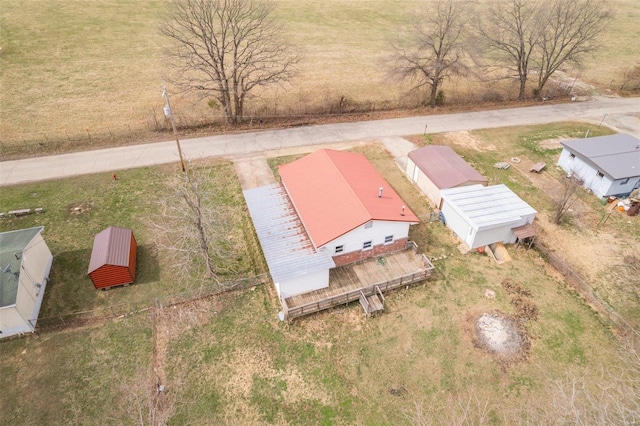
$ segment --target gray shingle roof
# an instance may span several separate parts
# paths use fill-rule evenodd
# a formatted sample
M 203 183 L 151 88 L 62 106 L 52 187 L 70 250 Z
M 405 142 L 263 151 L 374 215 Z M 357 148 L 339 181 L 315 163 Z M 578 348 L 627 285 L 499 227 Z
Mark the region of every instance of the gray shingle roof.
M 593 164 L 601 171 L 609 175 L 614 179 L 622 179 L 630 177 L 640 176 L 640 140 L 628 134 L 616 134 L 605 136 L 571 140 L 560 142 L 565 148 L 574 153 L 589 161 Z
M 317 251 L 311 242 L 284 188 L 279 184 L 273 184 L 243 191 L 244 196 L 266 260 L 274 283 L 335 267 L 335 264 L 327 251 Z

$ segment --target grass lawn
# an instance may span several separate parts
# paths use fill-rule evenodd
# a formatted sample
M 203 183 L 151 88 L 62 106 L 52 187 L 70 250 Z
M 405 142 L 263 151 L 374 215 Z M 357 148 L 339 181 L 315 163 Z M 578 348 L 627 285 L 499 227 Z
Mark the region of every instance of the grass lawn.
M 152 331 L 151 324 L 145 315 L 137 315 L 116 321 L 95 324 L 88 327 L 47 333 L 0 342 L 0 381 L 5 389 L 0 400 L 0 423 L 16 425 L 55 424 L 132 424 L 141 417 L 148 418 L 149 408 L 147 401 L 152 384 L 150 366 L 152 355 Z
M 510 246 L 512 261 L 499 266 L 478 252 L 462 255 L 451 232 L 438 222 L 411 227 L 411 237 L 423 252 L 435 258 L 436 279 L 388 295 L 385 313 L 376 318 L 365 318 L 356 303 L 288 323 L 277 320 L 279 305 L 272 285 L 228 293 L 158 311 L 66 329 L 47 328 L 36 335 L 0 342 L 0 386 L 12 391 L 0 400 L 0 424 L 69 423 L 125 424 L 148 420 L 151 413 L 170 424 L 422 424 L 419 419 L 428 419 L 427 424 L 451 424 L 465 417 L 472 424 L 571 423 L 574 419 L 560 410 L 569 406 L 561 393 L 575 380 L 589 390 L 612 382 L 609 372 L 620 371 L 633 378 L 636 370 L 628 370 L 611 327 L 578 296 L 536 251 Z M 163 261 L 162 250 L 150 249 L 156 260 L 140 258 L 139 284 L 105 292 L 95 291 L 85 274 L 94 233 L 113 223 L 132 227 L 141 246 L 154 246 L 145 216 L 152 215 L 174 167 L 161 167 L 120 172 L 116 182 L 108 175 L 83 176 L 73 179 L 4 188 L 0 209 L 45 206 L 46 213 L 0 222 L 3 230 L 45 224 L 44 236 L 55 255 L 53 277 L 45 295 L 42 314 L 56 315 L 77 307 L 82 309 L 151 298 L 189 288 L 192 283 L 179 280 Z M 453 147 L 486 174 L 494 162 L 512 157 L 551 159 L 555 153 L 541 150 L 542 141 L 562 135 L 574 135 L 575 124 L 499 130 L 474 135 L 481 150 Z M 522 286 L 539 312 L 538 319 L 517 320 L 528 340 L 518 360 L 499 358 L 478 347 L 474 323 L 481 314 L 498 312 L 516 317 L 517 305 L 501 284 L 506 278 Z M 415 213 L 426 214 L 431 209 L 380 144 L 354 148 L 368 157 Z M 551 203 L 547 195 L 514 167 L 490 178 L 507 184 L 539 210 L 542 222 Z M 563 238 L 582 233 L 588 216 L 572 219 Z M 211 163 L 212 178 L 234 173 L 229 162 Z M 615 217 L 600 234 L 615 234 L 626 225 Z M 161 404 L 154 404 L 157 376 L 167 388 Z M 226 179 L 231 194 L 240 193 L 236 179 Z M 242 202 L 230 195 L 231 202 L 246 215 Z M 447 135 L 434 135 L 434 140 L 450 143 Z M 242 221 L 237 224 L 238 232 L 249 232 Z M 237 275 L 260 272 L 253 266 Z M 289 159 L 272 159 L 273 168 Z M 79 205 L 85 206 L 80 214 L 70 213 Z M 247 256 L 261 257 L 247 247 Z M 246 264 L 264 265 L 260 258 Z M 494 298 L 486 297 L 487 289 L 496 293 Z
M 97 174 L 41 183 L 3 187 L 0 210 L 5 212 L 13 209 L 44 207 L 45 213 L 0 220 L 0 231 L 40 226 L 46 227 L 43 236 L 54 256 L 54 262 L 40 317 L 47 318 L 75 312 L 93 310 L 108 310 L 115 306 L 128 313 L 130 307 L 152 306 L 154 298 L 196 289 L 203 285 L 211 285 L 199 280 L 191 280 L 170 267 L 158 245 L 157 237 L 151 230 L 150 221 L 156 217 L 160 200 L 169 189 L 168 183 L 172 176 L 180 171 L 174 166 L 163 166 L 155 168 L 143 168 L 117 172 L 117 180 L 113 180 L 111 174 Z M 87 274 L 95 234 L 112 225 L 131 228 L 138 243 L 138 266 L 136 284 L 127 288 L 102 291 L 95 290 Z M 239 182 L 235 176 L 232 164 L 227 162 L 214 162 L 210 170 L 210 179 L 223 188 L 224 199 L 216 200 L 228 205 L 236 239 L 242 243 L 236 254 L 240 260 L 236 266 L 237 272 L 220 276 L 224 282 L 264 272 L 262 263 L 254 264 L 249 253 L 254 248 L 247 248 L 244 241 L 253 241 L 245 236 L 253 231 L 252 225 L 244 213 L 244 203 Z

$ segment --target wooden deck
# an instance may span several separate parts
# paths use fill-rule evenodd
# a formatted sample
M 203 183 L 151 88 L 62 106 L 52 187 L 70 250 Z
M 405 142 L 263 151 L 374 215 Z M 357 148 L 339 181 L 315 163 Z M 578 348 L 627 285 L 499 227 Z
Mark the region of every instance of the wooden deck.
M 424 255 L 418 254 L 414 246 L 412 248 L 336 268 L 330 270 L 329 287 L 300 295 L 294 296 L 281 301 L 285 317 L 291 319 L 324 310 L 336 306 L 359 300 L 363 294 L 366 299 L 370 296 L 383 293 L 390 290 L 424 280 L 433 274 L 434 267 Z

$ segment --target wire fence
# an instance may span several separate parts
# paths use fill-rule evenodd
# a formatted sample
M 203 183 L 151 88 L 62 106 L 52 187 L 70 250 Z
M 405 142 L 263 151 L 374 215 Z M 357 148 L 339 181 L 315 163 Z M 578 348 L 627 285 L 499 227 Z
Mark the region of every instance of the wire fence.
M 581 276 L 570 267 L 568 263 L 549 248 L 537 241 L 534 247 L 547 258 L 548 263 L 561 273 L 572 287 L 592 306 L 599 312 L 606 316 L 620 333 L 633 339 L 633 341 L 640 343 L 640 332 L 627 321 L 612 307 L 604 300 L 597 293 Z
M 90 310 L 63 314 L 37 319 L 37 330 L 43 330 L 53 328 L 69 328 L 81 326 L 93 322 L 125 317 L 145 312 L 155 308 L 161 308 L 168 307 L 221 294 L 227 292 L 237 290 L 244 290 L 267 283 L 270 279 L 268 274 L 262 274 L 224 283 L 205 286 L 182 292 L 139 301 L 132 301 L 124 303 L 106 306 Z

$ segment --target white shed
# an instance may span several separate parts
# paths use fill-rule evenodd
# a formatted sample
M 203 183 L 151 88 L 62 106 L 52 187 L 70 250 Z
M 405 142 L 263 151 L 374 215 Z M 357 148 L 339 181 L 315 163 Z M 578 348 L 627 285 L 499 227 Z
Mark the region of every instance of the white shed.
M 446 189 L 440 191 L 443 201 L 441 210 L 446 224 L 469 249 L 473 249 L 495 243 L 515 243 L 517 239 L 515 228 L 533 224 L 534 219 L 537 213 L 534 209 L 503 184 L 485 187 L 477 185 Z
M 438 145 L 429 145 L 410 152 L 408 156 L 406 174 L 421 190 L 429 199 L 437 209 L 441 208 L 441 200 L 440 191 L 443 189 L 480 184 L 484 186 L 488 185 L 488 179 L 484 177 L 448 146 Z
M 25 229 L 0 233 L 0 338 L 34 331 L 53 259 L 52 255 L 41 234 L 43 227 Z

